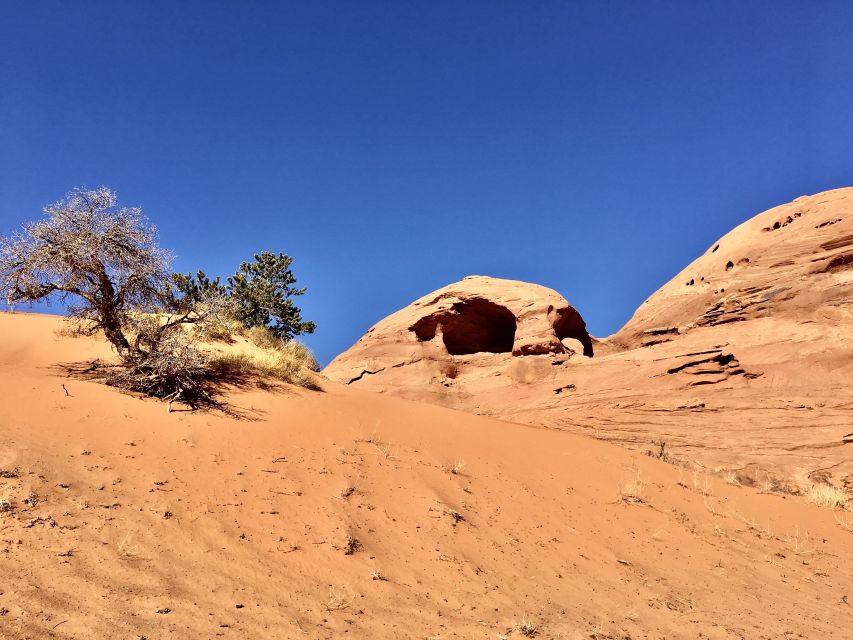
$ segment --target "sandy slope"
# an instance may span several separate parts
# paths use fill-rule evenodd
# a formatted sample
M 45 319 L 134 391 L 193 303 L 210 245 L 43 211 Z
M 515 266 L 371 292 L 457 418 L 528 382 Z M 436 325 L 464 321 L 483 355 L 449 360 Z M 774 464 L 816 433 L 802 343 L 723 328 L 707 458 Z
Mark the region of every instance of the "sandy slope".
M 238 420 L 214 413 L 166 413 L 163 404 L 61 376 L 57 363 L 81 362 L 109 352 L 101 342 L 56 337 L 57 320 L 46 316 L 0 314 L 0 471 L 0 495 L 13 505 L 0 519 L 0 638 L 477 638 L 520 637 L 523 617 L 537 626 L 540 638 L 850 638 L 853 625 L 853 535 L 837 524 L 836 514 L 792 498 L 733 487 L 609 444 L 567 433 L 513 424 L 327 384 L 326 393 L 289 390 L 232 393 L 228 400 L 253 418 Z M 456 475 L 447 469 L 462 459 L 465 464 Z M 347 556 L 348 536 L 360 544 Z

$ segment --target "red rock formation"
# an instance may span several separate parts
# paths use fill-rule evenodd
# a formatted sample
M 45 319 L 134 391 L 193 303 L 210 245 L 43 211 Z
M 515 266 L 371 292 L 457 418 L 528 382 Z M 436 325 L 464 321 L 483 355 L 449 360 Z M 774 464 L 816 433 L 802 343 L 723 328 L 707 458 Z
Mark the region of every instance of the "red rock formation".
M 337 357 L 326 369 L 328 377 L 369 389 L 437 403 L 520 422 L 573 430 L 644 450 L 653 448 L 652 441 L 665 441 L 668 455 L 728 473 L 733 481 L 761 484 L 771 489 L 795 490 L 811 482 L 829 482 L 853 488 L 853 464 L 842 440 L 853 422 L 853 187 L 800 198 L 757 215 L 731 231 L 642 304 L 622 330 L 595 344 L 595 358 L 575 357 L 574 352 L 593 352 L 582 318 L 558 293 L 535 285 L 480 277 L 469 278 L 425 297 L 377 324 L 351 349 Z
M 476 367 L 507 363 L 511 357 L 534 355 L 572 353 L 571 342 L 587 356 L 593 356 L 593 346 L 582 317 L 564 298 L 554 291 L 538 285 L 481 276 L 469 276 L 458 282 L 431 293 L 378 323 L 348 351 L 334 360 L 326 369 L 326 375 L 338 381 L 353 382 L 383 370 L 417 367 L 421 371 L 444 372 L 450 367 L 458 370 L 473 361 Z

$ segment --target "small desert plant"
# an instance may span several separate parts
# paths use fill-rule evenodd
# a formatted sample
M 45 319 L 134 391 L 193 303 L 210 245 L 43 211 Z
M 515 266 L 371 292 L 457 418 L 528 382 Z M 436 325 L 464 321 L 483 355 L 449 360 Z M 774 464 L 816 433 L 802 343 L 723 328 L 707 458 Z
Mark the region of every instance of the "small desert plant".
M 465 461 L 460 458 L 451 463 L 446 466 L 447 471 L 454 475 L 460 475 L 465 467 L 466 465 Z
M 372 580 L 377 581 L 388 581 L 387 577 L 382 574 L 378 569 L 374 568 L 371 575 Z
M 380 455 L 387 460 L 393 459 L 393 450 L 390 444 L 381 441 L 377 439 L 372 439 L 367 441 L 374 445 Z
M 815 553 L 815 546 L 807 532 L 801 536 L 799 531 L 799 527 L 796 527 L 792 535 L 782 537 L 781 540 L 791 545 L 792 552 L 798 555 Z
M 127 559 L 136 559 L 139 555 L 139 547 L 133 543 L 131 534 L 127 534 L 117 545 L 117 551 L 120 556 Z
M 354 600 L 354 596 L 347 596 L 347 594 L 339 591 L 333 587 L 330 587 L 328 598 L 325 604 L 325 608 L 329 612 L 339 611 L 348 608 Z
M 738 487 L 742 486 L 742 483 L 737 473 L 733 472 L 728 472 L 724 475 L 724 479 L 727 484 Z
M 357 488 L 356 483 L 353 481 L 347 484 L 341 491 L 339 496 L 344 500 L 346 500 L 356 492 Z
M 11 512 L 13 509 L 12 503 L 8 499 L 4 497 L 0 497 L 0 513 L 4 513 Z
M 666 462 L 669 461 L 669 455 L 666 450 L 667 442 L 661 439 L 662 440 L 652 440 L 651 444 L 654 446 L 654 449 L 646 451 L 646 455 L 662 460 Z
M 813 484 L 806 489 L 806 499 L 810 502 L 822 507 L 827 507 L 833 509 L 844 509 L 851 501 L 851 495 L 841 489 L 828 484 Z
M 835 518 L 838 524 L 844 529 L 849 532 L 853 533 L 853 517 L 842 517 L 836 514 Z
M 42 499 L 40 495 L 34 491 L 30 491 L 26 498 L 24 499 L 24 503 L 29 506 L 34 507 L 41 503 Z
M 645 502 L 645 490 L 647 485 L 646 481 L 642 478 L 641 471 L 637 468 L 635 476 L 627 481 L 620 487 L 620 491 L 623 501 L 630 503 L 640 503 Z
M 362 547 L 362 543 L 356 538 L 350 534 L 346 538 L 344 548 L 344 555 L 352 555 Z
M 538 633 L 538 627 L 534 623 L 523 616 L 521 622 L 518 627 L 519 633 L 526 637 L 535 637 Z
M 459 522 L 464 522 L 465 518 L 462 514 L 455 510 L 450 509 L 447 514 L 451 517 L 454 528 Z
M 698 470 L 693 470 L 693 489 L 701 494 L 706 496 L 711 493 L 712 485 L 712 481 L 708 473 L 706 472 L 700 476 Z

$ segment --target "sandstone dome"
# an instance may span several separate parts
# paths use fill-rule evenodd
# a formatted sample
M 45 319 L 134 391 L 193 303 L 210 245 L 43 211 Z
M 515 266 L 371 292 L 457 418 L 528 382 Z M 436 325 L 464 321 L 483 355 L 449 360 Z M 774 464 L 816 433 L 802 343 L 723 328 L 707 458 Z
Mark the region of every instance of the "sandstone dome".
M 430 293 L 377 323 L 350 349 L 333 360 L 324 371 L 333 380 L 350 383 L 383 370 L 417 366 L 421 370 L 445 371 L 470 364 L 481 367 L 505 365 L 513 358 L 539 355 L 580 353 L 591 358 L 594 352 L 593 341 L 580 314 L 557 291 L 535 284 L 483 276 L 470 276 Z

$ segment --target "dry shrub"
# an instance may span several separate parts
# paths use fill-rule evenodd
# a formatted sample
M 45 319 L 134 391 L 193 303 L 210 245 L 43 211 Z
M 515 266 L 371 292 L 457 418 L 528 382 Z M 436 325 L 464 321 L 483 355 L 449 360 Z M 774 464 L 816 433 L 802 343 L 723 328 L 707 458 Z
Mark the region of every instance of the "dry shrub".
M 195 328 L 195 335 L 202 341 L 216 341 L 230 344 L 234 342 L 234 335 L 239 335 L 243 330 L 242 324 L 237 320 L 230 317 L 216 317 Z
M 128 320 L 125 331 L 133 348 L 121 357 L 121 365 L 99 365 L 77 373 L 100 380 L 111 386 L 170 401 L 184 402 L 193 408 L 204 407 L 224 408 L 224 404 L 214 399 L 221 384 L 242 383 L 269 377 L 311 389 L 321 389 L 309 371 L 318 369 L 316 360 L 305 346 L 295 341 L 281 341 L 264 328 L 247 330 L 233 320 L 226 305 L 219 305 L 216 299 L 206 306 L 200 305 L 188 322 L 169 314 L 133 314 Z M 254 344 L 235 340 L 235 335 L 246 335 Z M 214 340 L 231 343 L 220 349 L 211 344 Z
M 813 484 L 806 489 L 806 499 L 811 502 L 819 506 L 835 509 L 845 509 L 851 501 L 851 495 L 841 489 L 828 484 Z
M 646 480 L 641 476 L 641 471 L 637 468 L 635 477 L 631 478 L 620 487 L 620 491 L 622 500 L 628 503 L 641 503 L 645 502 L 645 491 L 647 484 Z
M 319 390 L 320 388 L 311 373 L 318 368 L 317 362 L 309 349 L 295 340 L 281 341 L 265 330 L 249 329 L 246 336 L 258 348 L 250 348 L 235 346 L 227 351 L 212 356 L 210 363 L 211 370 L 226 379 L 230 374 L 242 377 L 260 376 L 273 378 L 309 389 Z
M 104 375 L 104 380 L 109 385 L 130 391 L 139 392 L 154 397 L 171 400 L 180 400 L 193 406 L 218 404 L 213 400 L 212 380 L 209 357 L 203 352 L 193 346 L 186 333 L 179 328 L 164 333 L 154 349 L 126 359 L 123 366 L 110 368 Z

